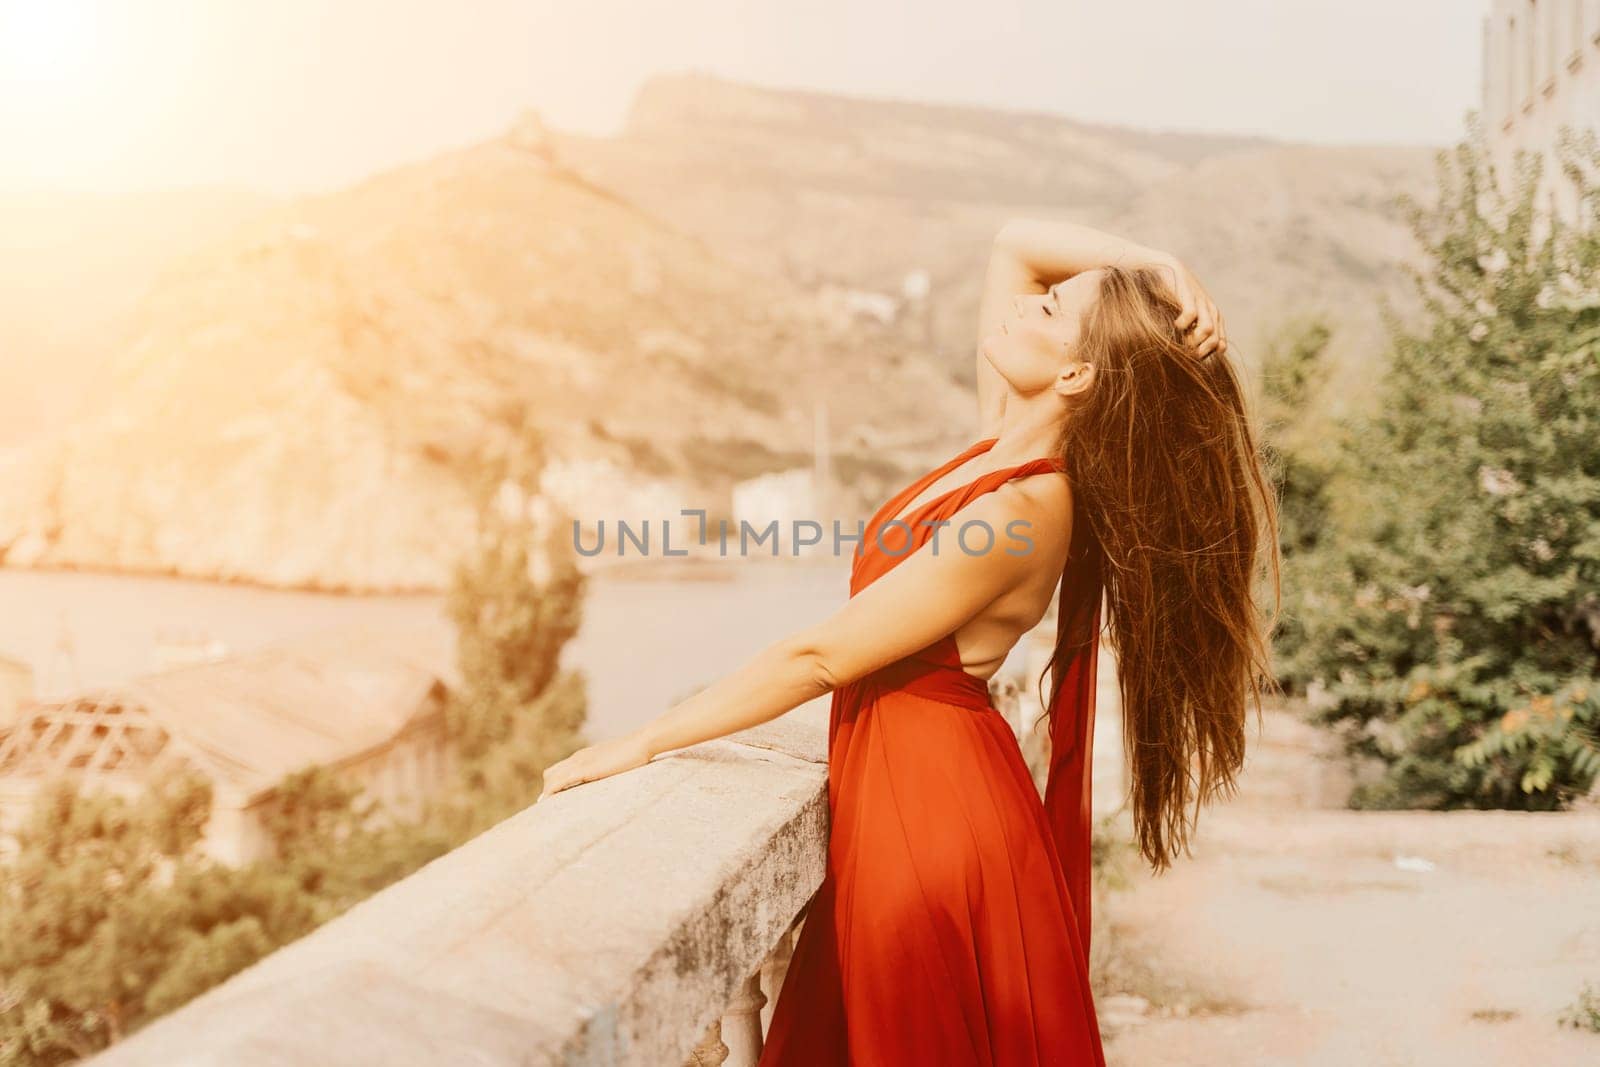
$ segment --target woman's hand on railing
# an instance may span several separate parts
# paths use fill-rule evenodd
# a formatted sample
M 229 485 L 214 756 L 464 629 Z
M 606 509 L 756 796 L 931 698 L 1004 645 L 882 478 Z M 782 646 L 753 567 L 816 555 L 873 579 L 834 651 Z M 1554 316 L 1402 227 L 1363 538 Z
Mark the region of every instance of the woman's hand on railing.
M 645 742 L 637 734 L 631 733 L 624 736 L 584 747 L 547 768 L 543 776 L 543 789 L 536 801 L 575 785 L 611 776 L 641 766 L 650 760 L 651 754 Z

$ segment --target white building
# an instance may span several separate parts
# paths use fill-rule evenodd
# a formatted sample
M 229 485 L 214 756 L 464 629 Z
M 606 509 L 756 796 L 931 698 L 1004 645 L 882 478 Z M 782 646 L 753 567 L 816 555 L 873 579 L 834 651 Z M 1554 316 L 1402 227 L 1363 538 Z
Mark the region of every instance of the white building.
M 814 469 L 807 467 L 763 474 L 737 483 L 731 491 L 733 523 L 740 527 L 748 525 L 754 538 L 776 523 L 776 539 L 762 542 L 759 552 L 789 556 L 795 555 L 796 524 L 810 521 L 819 522 L 820 503 Z M 799 532 L 807 540 L 816 537 L 816 531 L 807 526 Z M 808 546 L 812 552 L 829 543 L 826 529 L 818 546 Z M 730 545 L 737 546 L 739 533 L 736 528 L 730 532 Z
M 731 490 L 731 507 L 734 526 L 748 524 L 754 532 L 764 531 L 770 524 L 777 523 L 776 552 L 785 556 L 820 554 L 832 550 L 833 499 L 831 434 L 826 402 L 818 400 L 813 405 L 813 453 L 811 466 L 766 473 L 736 483 Z M 761 551 L 773 552 L 772 541 L 761 545 Z M 816 542 L 800 547 L 801 540 Z M 739 537 L 737 529 L 731 535 Z
M 1577 218 L 1577 188 L 1560 170 L 1555 150 L 1559 129 L 1600 131 L 1600 0 L 1493 0 L 1483 28 L 1483 119 L 1494 166 L 1508 190 L 1515 153 L 1521 149 L 1544 156 L 1543 190 L 1553 214 L 1569 220 Z

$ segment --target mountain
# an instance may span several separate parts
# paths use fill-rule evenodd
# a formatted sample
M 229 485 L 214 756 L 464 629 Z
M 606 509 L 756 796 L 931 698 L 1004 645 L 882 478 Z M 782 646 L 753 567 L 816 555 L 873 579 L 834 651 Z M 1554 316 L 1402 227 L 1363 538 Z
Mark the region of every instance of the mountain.
M 226 234 L 230 229 L 272 202 L 270 198 L 245 191 L 223 188 L 198 188 L 119 195 L 74 192 L 18 191 L 0 193 L 0 349 L 0 446 L 20 441 L 73 415 L 78 395 L 107 360 L 121 321 L 170 263 Z
M 551 485 L 580 518 L 675 518 L 680 508 L 725 509 L 733 480 L 810 463 L 814 409 L 825 404 L 845 520 L 973 439 L 972 369 L 978 287 L 994 230 L 1018 213 L 1077 219 L 1174 251 L 1194 267 L 1223 308 L 1238 355 L 1251 365 L 1273 330 L 1300 312 L 1332 315 L 1339 370 L 1330 410 L 1372 376 L 1383 348 L 1377 312 L 1387 298 L 1405 306 L 1399 264 L 1416 254 L 1393 195 L 1429 196 L 1433 152 L 1427 148 L 1317 147 L 1243 138 L 1126 130 L 1040 114 L 833 96 L 681 75 L 648 81 L 616 138 L 550 132 L 531 114 L 498 139 L 393 170 L 331 195 L 249 205 L 140 262 L 153 278 L 136 301 L 86 263 L 81 293 L 107 354 L 71 418 L 56 418 L 0 454 L 0 562 L 15 566 L 93 567 L 350 590 L 439 588 L 472 521 L 465 486 L 486 457 L 527 432 L 539 435 L 556 462 Z M 48 347 L 26 362 L 49 376 Z
M 1424 203 L 1434 196 L 1432 150 L 1401 147 L 1281 146 L 1203 160 L 1182 173 L 1142 189 L 1104 222 L 1113 232 L 1137 234 L 1143 242 L 1177 251 L 1211 292 L 1246 363 L 1253 365 L 1274 331 L 1299 314 L 1322 313 L 1334 330 L 1330 350 L 1334 371 L 1322 400 L 1326 410 L 1339 411 L 1368 397 L 1367 387 L 1384 361 L 1386 340 L 1380 313 L 1385 299 L 1404 317 L 1418 307 L 1401 265 L 1417 264 L 1419 251 L 1393 196 L 1401 191 Z
M 1378 309 L 1385 294 L 1404 312 L 1409 298 L 1398 265 L 1417 253 L 1393 196 L 1403 191 L 1425 202 L 1433 195 L 1433 148 L 1291 145 L 1257 138 L 1130 130 L 1045 114 L 850 97 L 739 84 L 703 74 L 659 76 L 643 84 L 618 137 L 561 136 L 560 156 L 586 176 L 707 240 L 731 258 L 807 286 L 836 285 L 896 295 L 909 272 L 926 271 L 930 283 L 931 355 L 969 384 L 979 285 L 991 238 L 1007 217 L 1026 215 L 1074 220 L 1173 251 L 1191 265 L 1220 305 L 1241 358 L 1252 364 L 1272 333 L 1297 312 L 1323 310 L 1332 314 L 1341 387 L 1330 391 L 1330 403 L 1348 394 L 1344 382 L 1369 374 L 1383 346 Z
M 359 590 L 439 588 L 466 539 L 472 516 L 464 488 L 484 457 L 531 427 L 556 459 L 611 473 L 568 501 L 587 518 L 619 516 L 597 509 L 642 500 L 717 513 L 729 480 L 810 460 L 814 402 L 826 396 L 841 436 L 841 465 L 878 489 L 900 468 L 849 447 L 875 428 L 971 417 L 971 401 L 954 381 L 907 357 L 890 331 L 830 319 L 812 295 L 723 261 L 698 240 L 553 164 L 535 121 L 489 143 L 395 170 L 338 193 L 276 205 L 169 267 L 126 320 L 120 343 L 76 420 L 0 455 L 0 543 L 7 565 L 101 567 L 273 584 Z

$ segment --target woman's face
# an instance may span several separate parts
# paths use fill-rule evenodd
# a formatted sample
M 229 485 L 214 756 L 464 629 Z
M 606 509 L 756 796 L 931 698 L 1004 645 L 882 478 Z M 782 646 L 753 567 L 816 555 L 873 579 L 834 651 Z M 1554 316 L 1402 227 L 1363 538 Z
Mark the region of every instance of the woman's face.
M 1019 294 L 1013 297 L 1012 314 L 1001 321 L 997 331 L 983 339 L 982 353 L 1016 392 L 1026 395 L 1051 388 L 1064 368 L 1075 360 L 1075 351 L 1083 315 L 1098 293 L 1102 271 L 1090 269 L 1058 283 L 1044 294 Z

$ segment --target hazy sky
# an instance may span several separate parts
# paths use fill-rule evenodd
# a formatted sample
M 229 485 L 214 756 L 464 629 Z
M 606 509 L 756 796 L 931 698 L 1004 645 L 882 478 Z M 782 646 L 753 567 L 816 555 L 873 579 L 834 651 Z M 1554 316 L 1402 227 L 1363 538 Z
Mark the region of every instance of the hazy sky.
M 533 106 L 557 127 L 604 133 L 616 128 L 638 83 L 652 73 L 696 69 L 755 83 L 865 95 L 1019 108 L 1132 127 L 1253 133 L 1301 141 L 1442 144 L 1458 138 L 1466 110 L 1478 106 L 1482 18 L 1489 0 L 984 0 L 656 0 L 452 0 L 0 0 L 0 188 L 64 187 L 111 190 L 223 183 L 282 193 L 333 188 L 388 166 L 500 133 L 523 106 Z

